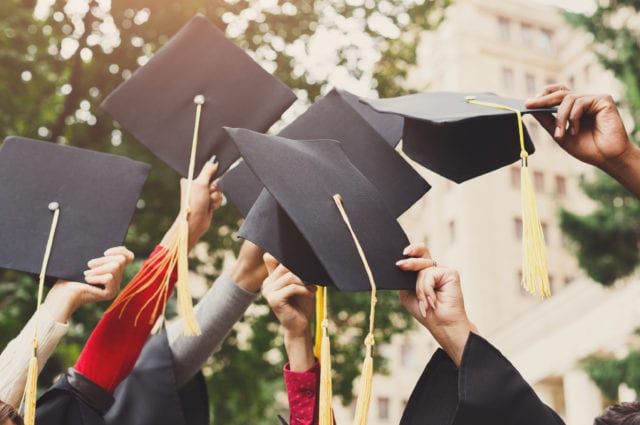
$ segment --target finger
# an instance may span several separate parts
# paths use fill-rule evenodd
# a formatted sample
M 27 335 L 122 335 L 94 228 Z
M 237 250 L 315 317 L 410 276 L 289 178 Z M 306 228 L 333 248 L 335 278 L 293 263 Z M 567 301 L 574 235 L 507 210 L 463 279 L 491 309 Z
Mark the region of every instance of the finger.
M 208 185 L 211 181 L 216 173 L 218 169 L 218 163 L 213 164 L 210 162 L 206 162 L 196 180 L 200 183 Z
M 124 264 L 128 263 L 124 255 L 110 255 L 108 256 L 101 257 L 94 259 L 90 260 L 87 264 L 90 270 L 95 269 L 104 265 L 112 262 L 116 262 Z
M 113 285 L 113 280 L 104 284 L 102 283 L 85 285 L 84 291 L 92 296 L 93 302 L 98 301 L 102 301 L 106 300 L 113 299 L 118 292 L 119 287 L 117 285 Z M 101 286 L 94 286 L 99 285 Z
M 278 260 L 270 254 L 268 253 L 264 253 L 263 256 L 263 260 L 267 269 L 269 275 L 271 275 L 274 271 L 280 264 Z
M 537 98 L 531 99 L 526 100 L 524 106 L 529 109 L 554 107 L 560 104 L 566 96 L 572 93 L 568 90 L 561 90 L 550 93 Z
M 84 272 L 85 277 L 88 276 L 94 276 L 107 273 L 111 273 L 115 274 L 116 272 L 120 271 L 122 264 L 123 266 L 123 261 L 114 260 L 101 265 L 101 266 L 89 269 Z M 122 256 L 117 256 L 117 258 L 122 259 Z M 116 258 L 115 256 L 110 258 Z
M 577 96 L 573 94 L 569 94 L 564 97 L 558 108 L 556 119 L 556 128 L 554 131 L 554 137 L 556 140 L 560 140 L 564 138 L 566 134 L 568 120 L 573 105 L 577 99 Z
M 301 287 L 306 290 L 306 286 L 298 276 L 288 270 L 273 282 L 272 288 L 275 290 L 278 290 L 288 286 L 293 286 L 293 285 Z
M 556 124 L 556 118 L 550 113 L 534 113 L 533 116 L 549 134 L 553 137 L 554 135 Z
M 592 96 L 584 96 L 579 98 L 575 101 L 571 110 L 569 114 L 570 130 L 572 135 L 577 135 L 580 130 L 580 122 L 582 118 L 591 108 L 594 102 L 595 98 Z
M 567 86 L 564 84 L 560 83 L 556 83 L 556 84 L 547 85 L 540 94 L 535 97 L 540 97 L 545 96 L 552 93 L 560 91 L 570 91 L 571 89 Z
M 414 257 L 418 257 L 431 258 L 431 255 L 429 250 L 424 243 L 415 243 L 406 247 L 403 251 L 403 255 L 408 256 Z
M 127 263 L 129 263 L 135 259 L 135 257 L 134 253 L 125 247 L 123 246 L 120 246 L 116 247 L 110 248 L 104 252 L 104 256 L 120 255 L 124 256 Z
M 85 282 L 94 285 L 104 285 L 106 286 L 110 284 L 110 282 L 114 281 L 114 276 L 110 273 L 105 273 L 107 274 L 95 275 L 88 276 L 85 278 Z
M 434 260 L 429 258 L 408 258 L 406 259 L 402 259 L 396 262 L 396 266 L 405 271 L 419 271 L 431 267 L 435 266 L 436 264 Z
M 222 201 L 222 196 L 221 192 L 217 191 L 212 193 L 211 192 L 210 201 L 210 210 L 213 211 L 217 210 L 221 205 Z
M 419 272 L 417 280 L 416 291 L 418 298 L 428 304 L 433 308 L 435 308 L 435 303 L 437 299 L 435 289 L 437 285 L 437 280 L 441 279 L 441 273 L 436 272 L 437 268 L 430 268 Z
M 297 297 L 301 297 L 309 299 L 315 299 L 315 293 L 308 290 L 306 287 L 297 285 L 289 285 L 279 290 L 276 295 L 277 299 L 281 300 L 287 303 L 290 303 L 292 298 Z

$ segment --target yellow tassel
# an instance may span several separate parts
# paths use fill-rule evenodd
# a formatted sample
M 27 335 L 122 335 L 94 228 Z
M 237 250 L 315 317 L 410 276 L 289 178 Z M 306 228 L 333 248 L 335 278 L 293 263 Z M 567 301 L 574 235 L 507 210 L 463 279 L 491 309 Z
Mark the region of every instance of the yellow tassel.
M 24 398 L 24 421 L 25 425 L 34 425 L 35 421 L 35 413 L 37 394 L 38 363 L 37 354 L 37 338 L 33 340 L 34 347 L 34 354 L 29 363 L 27 378 L 23 400 Z
M 375 343 L 374 333 L 375 325 L 375 310 L 377 302 L 377 286 L 372 272 L 363 249 L 354 231 L 347 214 L 344 208 L 342 199 L 339 194 L 335 194 L 333 198 L 345 224 L 347 225 L 368 278 L 371 288 L 371 299 L 369 321 L 369 331 L 365 339 L 366 353 L 361 372 L 360 389 L 356 406 L 356 410 L 354 420 L 354 425 L 366 425 L 368 417 L 371 396 L 373 373 L 373 347 Z
M 316 296 L 316 304 L 315 331 L 314 340 L 315 338 L 314 347 L 314 356 L 320 360 L 320 364 L 322 365 L 321 352 L 322 340 L 323 336 L 322 325 L 324 318 L 324 295 L 326 288 L 317 285 Z
M 188 221 L 186 217 L 181 224 L 179 230 L 177 249 L 178 263 L 178 277 L 176 285 L 177 295 L 177 302 L 178 312 L 183 320 L 184 334 L 190 336 L 197 336 L 202 334 L 194 311 L 193 304 L 189 288 L 188 279 L 189 270 L 188 265 Z
M 551 296 L 548 272 L 546 247 L 542 228 L 537 209 L 534 190 L 528 166 L 528 153 L 525 148 L 524 127 L 521 112 L 517 109 L 496 103 L 479 101 L 472 96 L 468 96 L 465 100 L 469 103 L 510 111 L 516 114 L 521 152 L 521 186 L 522 208 L 522 223 L 523 227 L 522 238 L 523 242 L 522 253 L 522 286 L 531 294 L 546 297 Z
M 530 294 L 538 295 L 542 297 L 549 297 L 551 294 L 548 274 L 546 246 L 543 232 L 537 209 L 534 190 L 527 162 L 527 156 L 523 154 L 521 172 L 521 189 L 523 220 L 522 218 L 523 231 L 522 248 L 523 262 L 522 285 Z
M 365 343 L 367 346 L 367 353 L 363 365 L 360 378 L 360 389 L 358 393 L 358 396 L 355 415 L 353 425 L 366 425 L 367 423 L 370 404 L 372 386 L 373 372 L 373 359 L 372 355 L 373 335 L 369 334 Z
M 320 309 L 322 313 L 323 318 L 320 326 L 321 330 L 320 377 L 319 410 L 319 425 L 333 425 L 332 402 L 332 370 L 330 344 L 330 340 L 328 334 L 328 320 L 326 319 L 327 307 L 326 286 L 317 292 L 321 294 L 322 304 Z

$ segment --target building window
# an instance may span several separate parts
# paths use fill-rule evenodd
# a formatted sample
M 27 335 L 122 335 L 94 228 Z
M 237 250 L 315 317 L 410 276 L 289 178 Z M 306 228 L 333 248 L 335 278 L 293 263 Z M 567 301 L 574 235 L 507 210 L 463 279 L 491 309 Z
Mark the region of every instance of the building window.
M 387 397 L 378 397 L 378 419 L 383 420 L 388 420 L 389 418 L 389 398 Z
M 455 223 L 452 219 L 452 221 L 450 221 L 448 226 L 449 228 L 449 240 L 452 245 L 455 241 L 456 233 Z
M 514 234 L 517 240 L 522 240 L 523 232 L 523 224 L 522 219 L 518 217 L 514 219 Z
M 503 17 L 499 17 L 498 20 L 498 24 L 499 36 L 501 40 L 505 41 L 509 41 L 511 38 L 511 23 L 509 19 Z
M 406 342 L 401 345 L 400 351 L 401 349 L 401 364 L 403 367 L 407 367 L 407 368 L 412 366 L 412 346 L 407 342 Z
M 501 83 L 504 90 L 511 92 L 514 90 L 514 72 L 511 68 L 503 67 L 501 71 Z
M 545 81 L 545 86 L 550 86 L 556 84 L 556 82 L 557 78 L 547 77 Z
M 555 177 L 555 184 L 556 194 L 562 196 L 566 195 L 566 180 L 564 176 L 559 175 Z
M 534 188 L 536 192 L 543 192 L 544 190 L 544 176 L 542 172 L 540 171 L 535 171 L 533 176 L 534 178 Z
M 526 89 L 528 96 L 532 97 L 536 95 L 536 91 L 535 78 L 532 74 L 527 73 L 525 76 Z
M 553 34 L 554 33 L 550 30 L 541 30 L 541 47 L 544 52 L 550 54 L 554 53 Z
M 534 31 L 532 26 L 527 24 L 522 24 L 521 27 L 521 34 L 522 42 L 525 46 L 530 47 L 533 45 L 534 37 Z
M 511 184 L 512 188 L 517 189 L 519 189 L 521 184 L 521 171 L 520 167 L 516 166 L 514 166 L 510 168 L 510 176 Z

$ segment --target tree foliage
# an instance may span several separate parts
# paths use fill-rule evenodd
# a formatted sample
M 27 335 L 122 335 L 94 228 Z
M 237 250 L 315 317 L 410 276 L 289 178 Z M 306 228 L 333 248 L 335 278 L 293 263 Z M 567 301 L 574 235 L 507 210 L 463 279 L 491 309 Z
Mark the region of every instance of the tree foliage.
M 581 267 L 596 281 L 605 285 L 610 285 L 617 279 L 628 275 L 634 271 L 639 261 L 640 223 L 640 202 L 631 195 L 609 176 L 599 172 L 594 179 L 583 182 L 582 189 L 595 203 L 596 207 L 592 213 L 585 215 L 578 215 L 564 210 L 561 214 L 561 228 L 572 242 Z M 570 23 L 585 30 L 592 35 L 594 51 L 605 68 L 611 70 L 624 85 L 626 95 L 622 101 L 622 106 L 626 106 L 636 123 L 640 118 L 640 58 L 637 54 L 640 48 L 640 31 L 634 23 L 640 12 L 640 3 L 628 0 L 608 0 L 599 2 L 596 11 L 591 15 L 567 13 L 566 17 Z M 640 140 L 638 130 L 634 128 L 631 133 L 633 139 L 636 143 Z
M 302 103 L 308 103 L 328 89 L 326 80 L 339 71 L 385 96 L 403 94 L 403 78 L 416 59 L 415 51 L 421 31 L 436 27 L 449 0 L 110 0 L 3 0 L 0 5 L 0 91 L 4 94 L 0 109 L 0 130 L 3 136 L 14 134 L 123 155 L 153 164 L 153 168 L 125 243 L 141 258 L 147 257 L 178 210 L 178 176 L 120 128 L 99 107 L 100 102 L 197 12 L 205 15 L 268 70 L 295 90 Z M 234 329 L 230 337 L 205 368 L 212 399 L 212 417 L 219 424 L 273 423 L 275 410 L 274 392 L 283 388 L 281 374 L 283 347 L 275 319 L 261 300 L 250 315 Z M 368 293 L 332 298 L 331 307 L 335 330 L 335 392 L 348 402 L 353 398 L 351 385 L 363 356 L 362 341 L 369 301 Z M 34 285 L 29 276 L 0 269 L 0 343 L 2 347 L 16 335 L 35 309 Z M 215 213 L 214 225 L 202 241 L 209 247 L 206 258 L 192 258 L 192 267 L 212 280 L 219 274 L 226 254 L 239 249 L 239 241 L 233 236 L 242 220 L 233 207 L 228 205 Z M 86 306 L 76 313 L 69 333 L 41 376 L 40 385 L 47 387 L 59 372 L 73 363 L 87 337 L 104 310 L 104 305 Z M 412 324 L 393 293 L 384 293 L 378 305 L 377 343 L 387 342 L 392 334 L 406 329 Z M 322 67 L 312 60 L 322 34 L 334 35 L 335 47 Z M 139 262 L 126 269 L 129 279 L 139 266 Z M 375 363 L 383 369 L 383 358 Z

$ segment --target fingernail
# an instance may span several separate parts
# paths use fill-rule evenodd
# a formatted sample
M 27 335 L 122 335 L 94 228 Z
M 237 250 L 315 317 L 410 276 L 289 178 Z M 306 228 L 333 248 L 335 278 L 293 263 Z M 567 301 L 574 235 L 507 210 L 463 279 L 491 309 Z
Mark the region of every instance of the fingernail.
M 426 318 L 427 314 L 426 311 L 427 307 L 425 302 L 423 301 L 425 300 L 419 300 L 418 305 L 420 312 L 420 313 L 423 318 Z
M 91 271 L 89 270 L 85 270 L 83 273 L 85 276 Z
M 217 155 L 214 154 L 210 159 L 209 161 L 211 164 L 215 164 L 217 159 Z
M 575 135 L 574 136 L 578 133 L 577 132 L 576 128 L 572 126 L 570 129 L 570 130 L 571 135 Z
M 558 126 L 555 130 L 554 135 L 555 138 L 560 138 L 561 136 L 562 129 Z
M 412 247 L 409 246 L 405 247 L 403 251 L 403 255 L 407 255 L 411 252 L 411 248 Z
M 431 297 L 427 297 L 428 302 L 431 307 L 431 308 L 435 310 L 435 303 Z
M 396 266 L 401 267 L 405 266 L 407 263 L 407 261 L 403 259 L 404 260 L 398 260 L 395 264 Z

